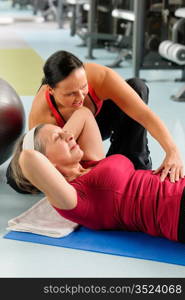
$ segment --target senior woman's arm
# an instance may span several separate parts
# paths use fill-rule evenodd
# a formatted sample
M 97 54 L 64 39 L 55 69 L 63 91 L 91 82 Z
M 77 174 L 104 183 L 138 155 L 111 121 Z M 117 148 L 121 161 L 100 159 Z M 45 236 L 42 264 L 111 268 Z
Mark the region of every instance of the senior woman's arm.
M 180 179 L 178 178 L 184 177 L 183 164 L 179 151 L 169 131 L 165 125 L 155 113 L 144 103 L 136 92 L 128 85 L 126 81 L 122 78 L 115 72 L 112 69 L 94 64 L 89 64 L 86 66 L 89 79 L 92 83 L 93 86 L 97 87 L 96 90 L 97 96 L 101 98 L 102 100 L 107 99 L 111 99 L 123 111 L 129 116 L 139 123 L 148 130 L 151 135 L 157 140 L 162 147 L 166 153 L 165 158 L 159 168 L 155 172 L 159 172 L 163 170 L 161 177 L 161 181 L 167 176 L 170 170 L 170 178 L 172 182 Z M 99 76 L 93 76 L 93 74 L 99 74 Z M 94 70 L 92 73 L 90 69 Z
M 96 121 L 92 113 L 88 108 L 84 107 L 82 107 L 74 112 L 63 127 L 63 130 L 67 130 L 67 131 L 72 133 L 73 134 L 75 139 L 84 153 L 83 160 L 99 160 L 105 158 L 103 144 L 100 132 Z
M 77 194 L 75 189 L 66 181 L 64 177 L 53 165 L 44 155 L 37 151 L 33 150 L 25 150 L 20 153 L 19 163 L 23 173 L 26 178 L 35 186 L 46 195 L 51 204 L 58 208 L 63 209 L 72 209 L 76 207 L 77 201 Z

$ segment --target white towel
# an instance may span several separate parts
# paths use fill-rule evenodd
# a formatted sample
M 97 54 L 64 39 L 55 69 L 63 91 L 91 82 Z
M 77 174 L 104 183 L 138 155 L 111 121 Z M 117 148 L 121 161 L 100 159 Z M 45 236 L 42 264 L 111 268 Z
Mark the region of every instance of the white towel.
M 8 230 L 18 231 L 25 232 L 29 232 L 56 238 L 63 237 L 69 234 L 74 231 L 78 224 L 66 219 L 60 215 L 58 213 L 50 204 L 46 197 L 42 199 L 26 211 L 20 215 L 8 221 Z

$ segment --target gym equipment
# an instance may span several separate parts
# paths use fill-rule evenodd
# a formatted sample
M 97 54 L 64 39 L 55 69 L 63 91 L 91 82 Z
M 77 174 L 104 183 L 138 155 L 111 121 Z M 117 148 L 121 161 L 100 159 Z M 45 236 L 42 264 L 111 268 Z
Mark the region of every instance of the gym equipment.
M 72 8 L 71 31 L 72 36 L 76 34 L 81 38 L 83 42 L 83 46 L 87 46 L 88 51 L 87 58 L 93 59 L 93 48 L 98 47 L 104 47 L 105 41 L 115 41 L 117 37 L 113 32 L 112 19 L 111 15 L 112 9 L 112 0 L 68 0 L 65 2 L 74 7 Z
M 134 232 L 107 230 L 91 230 L 84 227 L 81 227 L 76 230 L 67 236 L 62 238 L 52 238 L 31 233 L 11 231 L 4 236 L 4 238 L 28 242 L 48 245 L 81 250 L 96 252 L 114 255 L 123 256 L 141 259 L 144 259 L 180 265 L 185 265 L 185 244 L 180 243 L 167 240 L 168 239 L 157 237 L 153 237 L 140 232 Z
M 177 43 L 181 43 L 181 44 L 185 45 L 185 13 L 185 7 L 181 7 L 183 8 L 179 8 L 174 12 L 175 17 L 179 18 L 175 23 L 172 28 L 172 38 L 171 38 L 173 42 Z
M 43 10 L 42 11 L 42 15 L 44 18 L 46 22 L 49 19 L 50 15 L 52 19 L 55 20 L 57 19 L 57 1 L 53 0 L 48 0 Z
M 87 26 L 87 15 L 89 8 L 89 1 L 87 0 L 66 0 L 66 4 L 68 5 L 71 10 L 71 14 L 70 31 L 70 35 L 73 36 L 76 34 L 77 34 L 83 39 L 81 40 L 85 40 L 86 36 L 87 30 L 85 30 Z M 85 6 L 88 5 L 87 7 Z
M 185 100 L 185 86 L 183 86 L 176 94 L 171 96 L 172 100 L 180 102 L 184 102 Z
M 19 5 L 21 9 L 25 7 L 30 4 L 31 4 L 31 1 L 29 0 L 12 0 L 12 7 L 14 7 L 18 4 Z
M 15 90 L 4 80 L 0 78 L 0 165 L 6 161 L 11 155 L 13 150 L 14 145 L 16 141 L 22 132 L 24 128 L 25 120 L 25 116 L 24 109 L 22 105 L 21 101 Z
M 31 3 L 31 4 L 33 7 L 33 14 L 36 15 L 38 11 L 40 11 L 42 16 L 43 17 L 45 21 L 47 21 L 51 19 L 55 21 L 57 20 L 58 16 L 57 8 L 58 2 L 57 0 L 41 0 L 43 1 L 36 0 L 32 0 Z
M 179 65 L 185 65 L 185 46 L 181 45 L 182 44 L 172 42 L 172 41 L 167 40 L 162 42 L 161 42 L 159 46 L 159 54 L 163 57 L 178 64 Z
M 182 40 L 183 37 L 185 39 L 184 33 L 182 36 L 182 32 L 181 30 L 182 26 L 185 26 L 185 7 L 184 7 L 176 10 L 175 15 L 180 18 L 179 21 L 175 22 L 177 23 L 176 28 L 175 26 L 176 31 L 174 31 L 173 37 L 173 41 L 175 41 L 180 38 L 182 41 L 182 42 L 184 41 L 184 45 L 185 44 L 185 40 L 184 40 Z M 185 101 L 185 86 L 183 86 L 176 94 L 171 96 L 171 97 L 174 101 L 178 101 L 180 102 Z
M 178 1 L 178 6 L 177 1 L 173 0 L 169 1 L 170 0 L 157 1 L 161 3 L 154 3 L 149 9 L 153 12 L 159 13 L 161 17 L 161 24 L 159 29 L 160 37 L 159 35 L 160 54 L 158 49 L 147 49 L 146 44 L 146 29 L 148 30 L 146 23 L 146 18 L 148 14 L 148 6 L 149 2 L 146 0 L 139 0 L 141 1 L 134 0 L 134 6 L 135 18 L 133 34 L 133 69 L 134 77 L 139 77 L 139 73 L 141 69 L 177 69 L 182 70 L 182 74 L 181 81 L 185 80 L 184 55 L 184 46 L 178 38 L 180 31 L 185 33 L 184 26 L 180 28 L 180 22 L 178 26 L 175 25 L 171 26 L 172 19 L 176 21 L 175 18 L 175 13 L 177 9 L 180 2 L 185 0 Z M 175 40 L 169 41 L 171 37 Z M 162 52 L 162 56 L 160 55 Z
M 112 12 L 112 17 L 120 19 L 127 22 L 124 23 L 123 22 L 121 27 L 125 29 L 125 33 L 122 36 L 121 40 L 117 46 L 118 51 L 118 55 L 114 62 L 110 65 L 107 66 L 112 68 L 116 67 L 119 67 L 121 62 L 125 59 L 127 58 L 131 58 L 132 56 L 132 39 L 133 23 L 135 19 L 135 16 L 133 12 L 131 11 L 119 9 L 114 9 Z

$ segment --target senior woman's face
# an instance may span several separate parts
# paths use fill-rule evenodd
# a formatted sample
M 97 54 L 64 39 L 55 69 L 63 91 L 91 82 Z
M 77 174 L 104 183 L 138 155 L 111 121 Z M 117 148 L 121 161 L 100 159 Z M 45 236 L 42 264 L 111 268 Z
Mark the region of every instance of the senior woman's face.
M 76 109 L 77 109 L 83 106 L 84 102 L 84 100 L 88 92 L 88 84 L 86 75 L 85 71 L 83 67 L 76 69 L 65 79 L 59 82 L 54 88 L 50 88 L 50 92 L 54 97 L 58 105 L 60 105 L 64 107 L 70 107 Z
M 81 160 L 83 156 L 83 152 L 80 148 L 78 144 L 76 142 L 72 134 L 55 125 L 48 124 L 46 125 L 40 129 L 39 133 L 39 137 L 44 144 L 45 146 L 45 154 L 48 159 L 57 167 L 62 166 L 71 166 L 77 163 Z

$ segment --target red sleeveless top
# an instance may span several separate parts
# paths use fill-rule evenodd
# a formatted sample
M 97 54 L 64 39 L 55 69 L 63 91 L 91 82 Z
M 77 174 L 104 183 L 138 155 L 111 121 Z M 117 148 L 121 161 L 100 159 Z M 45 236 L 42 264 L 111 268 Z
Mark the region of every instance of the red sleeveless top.
M 53 115 L 55 118 L 57 125 L 61 127 L 61 128 L 65 125 L 66 121 L 64 119 L 62 115 L 59 111 L 55 102 L 53 100 L 52 102 L 51 96 L 48 90 L 46 90 L 45 95 L 46 100 L 51 111 L 52 111 Z M 89 90 L 88 94 L 91 100 L 95 106 L 96 110 L 95 116 L 98 114 L 102 106 L 103 102 L 103 101 L 98 98 L 95 92 L 92 87 L 88 84 L 88 90 Z
M 175 183 L 171 183 L 168 177 L 164 182 L 160 182 L 160 174 L 154 175 L 151 170 L 135 170 L 131 161 L 122 155 L 117 154 L 108 157 L 98 162 L 89 163 L 88 168 L 91 164 L 93 167 L 88 173 L 77 178 L 69 183 L 77 190 L 77 206 L 73 209 L 67 210 L 55 208 L 62 216 L 81 225 L 94 229 L 120 229 L 130 231 L 141 231 L 154 236 L 162 236 L 175 241 L 179 240 L 178 232 L 180 224 L 179 223 L 183 190 L 185 186 L 185 178 L 182 179 Z M 183 219 L 182 228 L 185 228 L 185 219 Z

